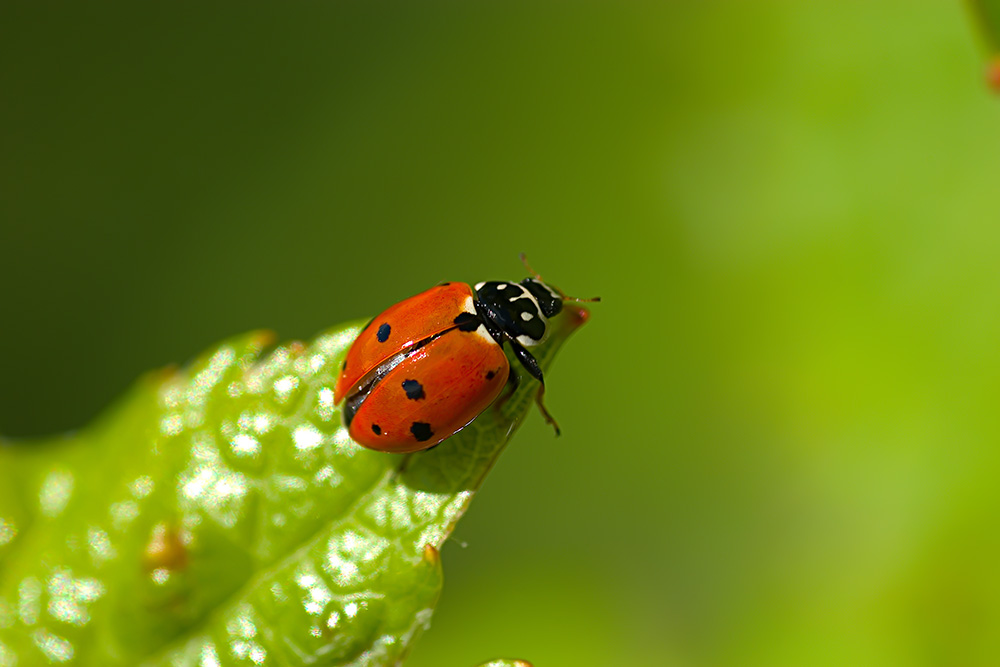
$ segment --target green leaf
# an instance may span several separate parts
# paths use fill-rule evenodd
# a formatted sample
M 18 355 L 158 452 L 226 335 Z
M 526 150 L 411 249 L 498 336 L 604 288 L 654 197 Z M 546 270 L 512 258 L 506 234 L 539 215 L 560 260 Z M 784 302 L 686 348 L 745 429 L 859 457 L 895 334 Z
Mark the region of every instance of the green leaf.
M 58 663 L 86 665 L 390 665 L 399 664 L 428 623 L 441 588 L 440 550 L 514 430 L 529 410 L 537 384 L 527 379 L 501 410 L 490 408 L 459 434 L 429 451 L 403 456 L 365 450 L 348 438 L 333 400 L 333 385 L 343 357 L 361 327 L 353 325 L 330 330 L 308 343 L 288 343 L 264 353 L 271 336 L 258 332 L 224 342 L 183 369 L 152 373 L 141 380 L 121 402 L 88 427 L 75 434 L 32 443 L 0 444 L 0 667 Z M 553 321 L 553 335 L 536 353 L 545 368 L 564 339 L 586 319 L 586 310 L 569 308 Z

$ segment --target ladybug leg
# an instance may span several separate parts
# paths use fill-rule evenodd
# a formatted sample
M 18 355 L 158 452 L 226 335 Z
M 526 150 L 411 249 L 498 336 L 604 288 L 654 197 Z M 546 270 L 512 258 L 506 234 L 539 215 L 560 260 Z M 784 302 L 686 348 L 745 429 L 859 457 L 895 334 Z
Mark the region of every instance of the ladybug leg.
M 544 384 L 543 374 L 537 361 L 532 354 L 525 349 L 522 345 L 513 338 L 507 338 L 516 358 L 532 377 Z
M 546 421 L 554 427 L 557 437 L 561 432 L 557 423 L 545 407 L 543 400 L 545 389 L 543 374 L 537 361 L 522 345 L 512 338 L 508 339 L 516 358 L 521 364 L 533 377 L 539 381 L 540 385 L 535 398 L 536 404 Z
M 520 384 L 520 378 L 517 372 L 512 371 L 508 375 L 504 392 L 494 403 L 494 409 L 499 412 L 501 411 L 506 404 L 513 396 Z
M 554 428 L 556 436 L 560 435 L 561 431 L 557 423 L 548 411 L 544 405 L 543 400 L 545 389 L 544 383 L 540 383 L 535 400 L 538 408 L 547 422 Z
M 519 343 L 511 337 L 506 340 L 510 343 L 510 349 L 514 350 L 514 356 L 531 376 L 543 384 L 545 384 L 545 380 L 542 376 L 542 367 L 538 365 L 538 360 Z
M 489 334 L 502 348 L 507 336 L 497 322 L 501 320 L 501 316 L 492 308 L 488 305 L 478 300 L 474 302 L 474 306 L 477 310 L 478 320 L 486 329 Z

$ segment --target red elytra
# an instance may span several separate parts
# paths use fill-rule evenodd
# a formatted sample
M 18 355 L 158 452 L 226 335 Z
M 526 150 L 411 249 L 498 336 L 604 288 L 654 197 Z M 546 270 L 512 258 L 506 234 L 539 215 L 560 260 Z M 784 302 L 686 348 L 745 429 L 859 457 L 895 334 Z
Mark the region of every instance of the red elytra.
M 369 375 L 392 357 L 433 336 L 455 327 L 454 320 L 455 316 L 471 306 L 474 294 L 470 286 L 463 283 L 444 283 L 392 306 L 371 321 L 351 346 L 335 386 L 335 403 L 339 404 L 346 396 L 360 391 L 369 379 Z M 380 328 L 385 335 L 385 340 L 379 340 Z M 387 324 L 390 330 L 381 329 Z
M 500 346 L 479 337 L 475 334 L 455 331 L 437 338 L 408 355 L 379 382 L 362 401 L 349 426 L 350 437 L 364 446 L 381 451 L 403 453 L 422 450 L 434 446 L 459 431 L 473 420 L 492 403 L 504 388 L 511 368 Z M 471 335 L 480 340 L 470 342 Z

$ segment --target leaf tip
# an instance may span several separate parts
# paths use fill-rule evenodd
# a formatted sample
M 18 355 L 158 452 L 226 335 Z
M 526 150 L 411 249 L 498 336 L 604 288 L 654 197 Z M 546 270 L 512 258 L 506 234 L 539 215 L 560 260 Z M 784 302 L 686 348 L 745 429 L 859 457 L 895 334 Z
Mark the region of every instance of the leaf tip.
M 556 330 L 558 336 L 563 339 L 567 338 L 590 320 L 590 311 L 585 307 L 574 304 L 566 304 L 563 309 L 559 317 L 559 323 Z

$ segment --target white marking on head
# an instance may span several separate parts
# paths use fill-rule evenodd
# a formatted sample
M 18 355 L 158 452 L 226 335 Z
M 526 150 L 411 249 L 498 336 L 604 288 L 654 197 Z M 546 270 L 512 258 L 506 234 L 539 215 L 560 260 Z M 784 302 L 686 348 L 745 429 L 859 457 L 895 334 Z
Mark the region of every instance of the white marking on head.
M 521 315 L 522 320 L 526 321 L 531 321 L 534 317 L 532 313 L 528 312 L 522 312 Z
M 496 288 L 499 291 L 505 290 L 508 284 L 506 283 L 499 283 Z
M 534 283 L 541 286 L 549 292 L 553 298 L 557 299 L 562 300 L 562 295 L 557 292 L 551 287 L 545 283 L 539 280 L 534 280 Z

